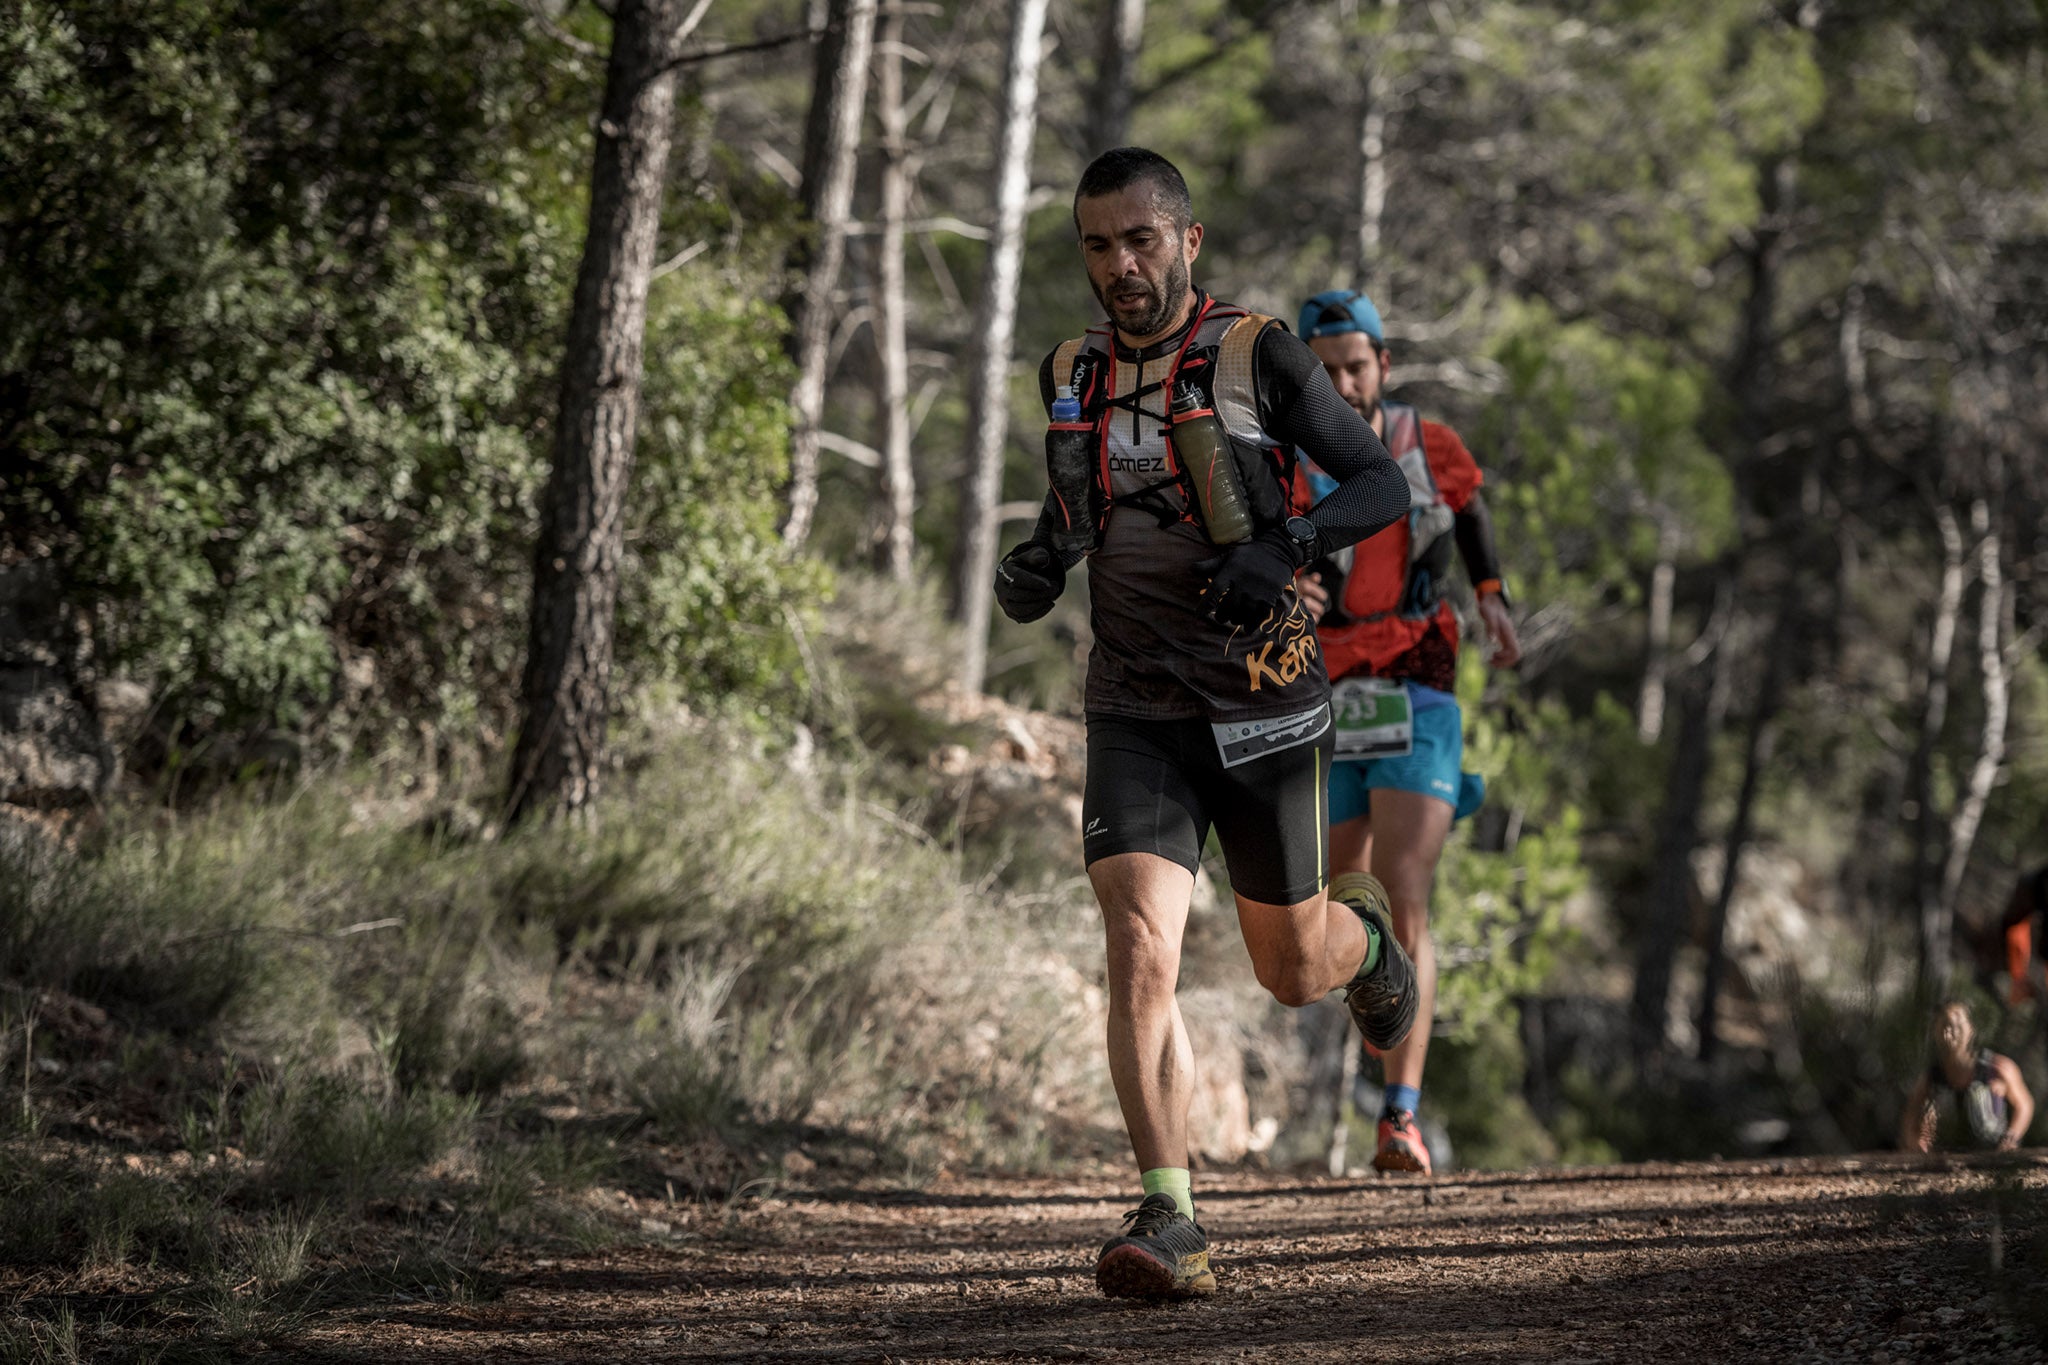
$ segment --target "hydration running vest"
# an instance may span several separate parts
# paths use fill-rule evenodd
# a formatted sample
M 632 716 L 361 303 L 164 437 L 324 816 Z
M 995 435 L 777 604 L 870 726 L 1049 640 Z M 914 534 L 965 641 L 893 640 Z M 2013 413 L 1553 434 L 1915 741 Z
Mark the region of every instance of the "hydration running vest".
M 1938 1061 L 1929 1066 L 1928 1077 L 1931 1090 L 1948 1090 L 1956 1094 L 1963 1117 L 1973 1139 L 1981 1146 L 1994 1146 L 2006 1133 L 2008 1108 L 2005 1100 L 1992 1091 L 1991 1084 L 1998 1076 L 1992 1053 L 1984 1048 L 1974 1056 L 1970 1080 L 1961 1088 L 1950 1086 L 1945 1069 Z
M 1253 361 L 1258 339 L 1277 319 L 1206 298 L 1178 352 L 1160 377 L 1140 383 L 1140 377 L 1164 361 L 1163 357 L 1144 363 L 1118 359 L 1111 325 L 1105 322 L 1056 348 L 1052 364 L 1054 384 L 1068 383 L 1081 405 L 1083 419 L 1095 426 L 1098 448 L 1091 487 L 1095 547 L 1099 547 L 1111 511 L 1117 506 L 1136 506 L 1158 517 L 1162 528 L 1185 520 L 1200 523 L 1198 505 L 1185 466 L 1174 451 L 1168 414 L 1174 383 L 1191 382 L 1199 388 L 1227 434 L 1257 532 L 1276 525 L 1298 509 L 1290 504 L 1295 464 L 1293 453 L 1265 432 L 1259 420 Z M 1161 477 L 1141 488 L 1119 495 L 1113 489 L 1112 459 L 1135 460 L 1141 451 L 1159 464 Z M 1163 459 L 1149 454 L 1156 440 L 1163 448 Z M 1154 394 L 1156 409 L 1144 405 Z
M 1382 401 L 1384 444 L 1406 477 L 1412 498 L 1408 517 L 1409 559 L 1400 600 L 1394 608 L 1361 616 L 1349 614 L 1345 606 L 1355 547 L 1346 547 L 1327 557 L 1319 567 L 1329 587 L 1331 604 L 1320 624 L 1326 628 L 1387 619 L 1424 620 L 1433 616 L 1449 595 L 1455 547 L 1454 537 L 1455 513 L 1443 498 L 1426 455 L 1419 412 L 1410 404 Z

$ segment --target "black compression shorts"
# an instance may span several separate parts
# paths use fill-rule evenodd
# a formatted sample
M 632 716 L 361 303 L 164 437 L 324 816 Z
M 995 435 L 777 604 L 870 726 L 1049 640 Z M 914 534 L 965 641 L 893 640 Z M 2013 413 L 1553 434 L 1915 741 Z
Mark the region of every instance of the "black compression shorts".
M 1087 771 L 1083 813 L 1085 862 L 1134 851 L 1155 854 L 1195 871 L 1212 824 L 1217 834 L 1234 892 L 1248 900 L 1288 906 L 1308 900 L 1324 889 L 1328 874 L 1328 781 L 1334 735 L 1326 722 L 1315 737 L 1226 768 L 1213 728 L 1206 719 L 1146 720 L 1092 713 L 1087 719 Z

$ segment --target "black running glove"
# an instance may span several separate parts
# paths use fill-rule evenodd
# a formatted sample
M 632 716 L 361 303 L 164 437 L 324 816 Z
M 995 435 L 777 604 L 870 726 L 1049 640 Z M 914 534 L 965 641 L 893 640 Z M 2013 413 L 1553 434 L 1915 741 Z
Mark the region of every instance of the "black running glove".
M 1283 531 L 1274 528 L 1227 550 L 1224 555 L 1197 564 L 1197 570 L 1212 577 L 1201 597 L 1198 610 L 1205 619 L 1237 626 L 1258 626 L 1280 606 L 1298 568 L 1295 544 Z
M 1065 571 L 1050 547 L 1035 541 L 1027 541 L 1017 547 L 997 565 L 993 589 L 998 603 L 1009 618 L 1021 624 L 1035 621 L 1048 613 L 1064 589 Z

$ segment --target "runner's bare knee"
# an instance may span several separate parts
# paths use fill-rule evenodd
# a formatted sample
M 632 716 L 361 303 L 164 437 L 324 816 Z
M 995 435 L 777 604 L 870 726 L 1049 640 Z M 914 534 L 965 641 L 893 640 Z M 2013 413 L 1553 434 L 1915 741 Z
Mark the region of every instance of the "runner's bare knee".
M 1320 944 L 1311 941 L 1303 925 L 1290 915 L 1283 928 L 1271 922 L 1272 916 L 1242 917 L 1247 948 L 1253 960 L 1255 979 L 1281 1004 L 1297 1008 L 1314 1002 L 1327 992 L 1330 984 L 1321 978 L 1325 969 Z

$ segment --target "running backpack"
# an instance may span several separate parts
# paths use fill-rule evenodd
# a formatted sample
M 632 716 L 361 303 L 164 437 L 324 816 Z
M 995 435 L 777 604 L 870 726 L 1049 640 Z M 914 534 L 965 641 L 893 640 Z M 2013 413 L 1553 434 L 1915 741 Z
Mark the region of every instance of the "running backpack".
M 1174 449 L 1168 412 L 1175 383 L 1191 383 L 1199 389 L 1226 433 L 1257 531 L 1277 525 L 1298 508 L 1292 506 L 1294 453 L 1273 439 L 1260 425 L 1253 364 L 1257 340 L 1277 319 L 1207 299 L 1177 354 L 1139 363 L 1117 360 L 1111 326 L 1106 322 L 1057 347 L 1051 367 L 1055 386 L 1068 386 L 1095 432 L 1097 456 L 1093 466 L 1089 513 L 1094 527 L 1093 546 L 1099 547 L 1110 513 L 1119 506 L 1143 508 L 1165 525 L 1201 520 L 1187 471 Z M 1113 491 L 1116 472 L 1150 480 L 1120 495 Z

